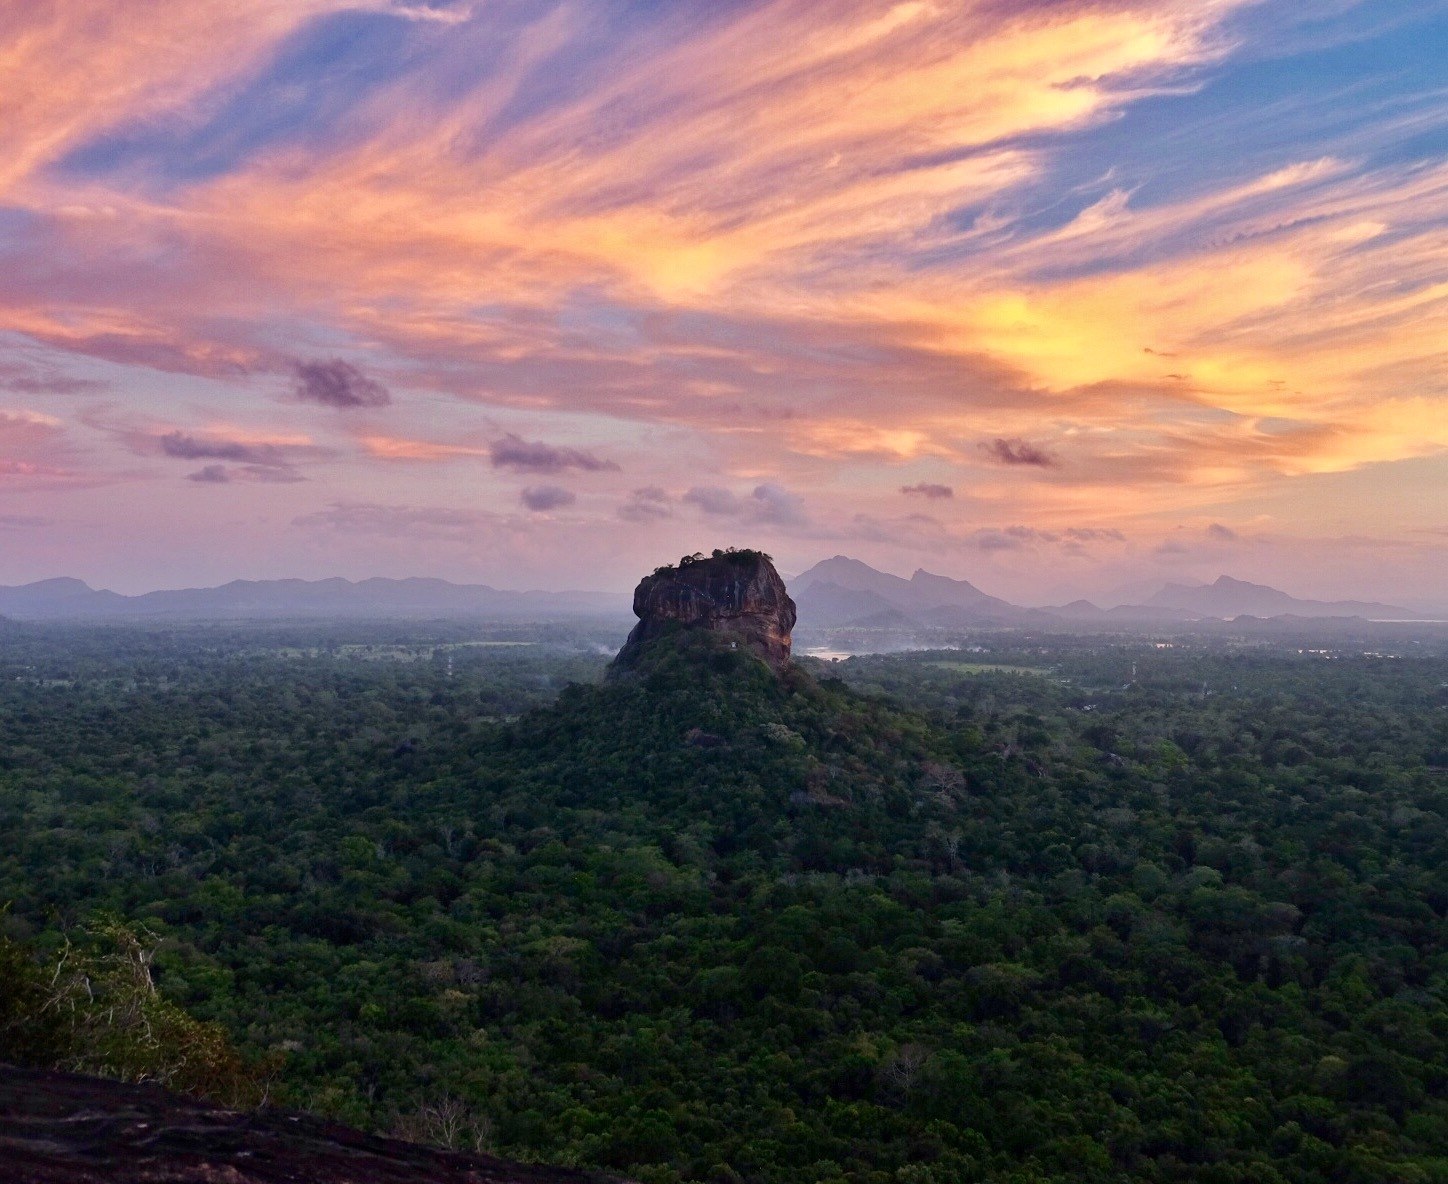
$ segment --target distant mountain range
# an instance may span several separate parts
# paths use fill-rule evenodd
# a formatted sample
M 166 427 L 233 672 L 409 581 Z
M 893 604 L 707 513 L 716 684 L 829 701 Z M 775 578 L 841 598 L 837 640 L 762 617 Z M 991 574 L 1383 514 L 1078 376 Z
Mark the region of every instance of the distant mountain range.
M 539 621 L 598 616 L 631 617 L 631 596 L 625 593 L 514 591 L 428 578 L 235 581 L 219 587 L 165 590 L 132 596 L 92 588 L 79 579 L 55 578 L 19 586 L 0 587 L 0 617 L 33 621 L 96 620 L 211 620 L 500 618 Z M 1399 607 L 1371 602 L 1300 600 L 1274 588 L 1223 577 L 1208 586 L 1167 585 L 1143 603 L 1103 609 L 1085 600 L 1047 608 L 1026 608 L 985 593 L 971 583 L 917 570 L 909 579 L 881 571 L 843 555 L 820 562 L 788 582 L 798 607 L 800 628 L 834 628 L 843 626 L 930 629 L 1001 626 L 1034 627 L 1111 625 L 1147 627 L 1244 616 L 1271 619 L 1367 618 L 1373 620 L 1406 620 L 1420 615 Z
M 1048 608 L 1024 608 L 983 592 L 972 584 L 918 570 L 908 579 L 879 571 L 858 560 L 839 555 L 819 563 L 789 582 L 798 607 L 801 627 L 949 627 L 1003 625 L 1045 627 L 1066 622 L 1149 626 L 1198 620 L 1226 620 L 1240 617 L 1310 619 L 1356 617 L 1374 620 L 1406 620 L 1418 615 L 1400 607 L 1370 602 L 1302 600 L 1273 588 L 1221 576 L 1214 584 L 1197 587 L 1169 583 L 1145 603 L 1103 609 L 1084 599 Z
M 19 620 L 171 619 L 176 620 L 251 620 L 300 618 L 419 619 L 486 617 L 543 620 L 630 614 L 630 595 L 598 592 L 502 591 L 486 585 L 465 585 L 427 578 L 391 579 L 375 578 L 354 582 L 339 578 L 316 580 L 233 581 L 220 587 L 155 591 L 133 597 L 93 588 L 78 579 L 55 578 L 19 586 L 0 587 L 0 615 Z
M 1184 610 L 1198 615 L 1228 618 L 1243 615 L 1266 617 L 1288 614 L 1300 616 L 1360 616 L 1372 619 L 1403 619 L 1414 615 L 1406 609 L 1376 602 L 1302 600 L 1268 586 L 1242 581 L 1223 575 L 1210 585 L 1194 586 L 1169 583 L 1147 601 L 1150 606 Z

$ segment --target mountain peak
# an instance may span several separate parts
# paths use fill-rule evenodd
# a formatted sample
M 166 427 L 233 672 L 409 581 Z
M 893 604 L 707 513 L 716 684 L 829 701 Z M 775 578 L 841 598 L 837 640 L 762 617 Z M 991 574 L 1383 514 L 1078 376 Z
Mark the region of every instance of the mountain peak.
M 48 593 L 54 595 L 83 595 L 96 591 L 86 582 L 74 577 L 53 577 L 18 586 L 29 591 Z
M 912 575 L 910 582 L 915 587 L 931 591 L 950 594 L 957 599 L 962 596 L 985 599 L 990 598 L 968 581 L 959 580 L 929 572 L 922 568 L 915 571 Z

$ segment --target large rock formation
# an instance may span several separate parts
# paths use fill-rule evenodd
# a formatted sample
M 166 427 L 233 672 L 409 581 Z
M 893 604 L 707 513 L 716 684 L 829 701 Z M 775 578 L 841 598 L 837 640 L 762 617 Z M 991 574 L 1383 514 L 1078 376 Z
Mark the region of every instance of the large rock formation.
M 711 557 L 687 556 L 674 566 L 660 568 L 640 582 L 634 594 L 634 613 L 640 618 L 614 662 L 614 671 L 632 670 L 650 641 L 679 629 L 715 631 L 737 647 L 752 651 L 778 671 L 789 662 L 796 607 L 767 554 L 748 550 L 715 551 Z
M 159 1087 L 0 1065 L 0 1179 L 12 1184 L 328 1184 L 603 1184 L 612 1178 L 593 1172 L 517 1164 L 480 1154 L 448 1151 L 371 1135 L 307 1115 L 272 1110 L 238 1112 L 167 1092 Z

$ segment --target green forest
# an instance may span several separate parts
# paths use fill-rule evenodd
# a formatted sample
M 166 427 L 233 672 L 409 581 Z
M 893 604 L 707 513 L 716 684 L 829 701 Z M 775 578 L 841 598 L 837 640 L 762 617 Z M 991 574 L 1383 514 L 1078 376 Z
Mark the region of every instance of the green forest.
M 0 1058 L 155 1080 L 235 1101 L 309 1109 L 364 1128 L 521 1159 L 603 1167 L 647 1184 L 915 1184 L 1149 1181 L 1382 1184 L 1448 1181 L 1448 646 L 1405 642 L 1388 653 L 1219 637 L 1156 640 L 980 634 L 952 649 L 799 664 L 781 675 L 704 637 L 664 638 L 639 676 L 602 681 L 616 638 L 577 629 L 388 626 L 149 629 L 0 625 Z

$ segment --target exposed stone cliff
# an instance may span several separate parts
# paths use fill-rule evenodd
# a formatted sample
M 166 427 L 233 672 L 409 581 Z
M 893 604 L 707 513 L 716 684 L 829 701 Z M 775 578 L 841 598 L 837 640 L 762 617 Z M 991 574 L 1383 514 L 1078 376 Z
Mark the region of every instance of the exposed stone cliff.
M 634 593 L 634 612 L 640 619 L 615 660 L 614 671 L 633 670 L 648 642 L 679 628 L 713 631 L 724 636 L 728 641 L 757 654 L 778 671 L 789 662 L 796 607 L 768 556 L 756 551 L 715 551 L 711 557 L 687 556 L 675 566 L 661 568 L 642 580 Z
M 310 1116 L 279 1111 L 237 1112 L 167 1092 L 159 1087 L 0 1065 L 0 1179 L 10 1184 L 306 1184 L 603 1184 L 611 1178 L 590 1172 L 515 1164 L 485 1155 L 447 1151 L 375 1136 Z

